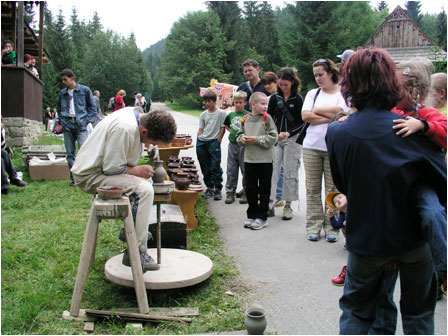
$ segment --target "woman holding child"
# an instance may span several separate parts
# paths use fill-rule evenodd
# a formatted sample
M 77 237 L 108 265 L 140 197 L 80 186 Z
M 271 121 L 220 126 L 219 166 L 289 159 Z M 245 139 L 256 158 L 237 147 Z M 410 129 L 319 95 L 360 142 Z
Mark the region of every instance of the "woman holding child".
M 330 124 L 326 138 L 333 179 L 339 191 L 347 196 L 346 246 L 349 252 L 344 290 L 339 305 L 343 312 L 340 319 L 340 334 L 367 334 L 372 326 L 382 324 L 382 330 L 396 330 L 396 316 L 380 314 L 381 305 L 393 295 L 395 280 L 390 285 L 384 271 L 393 264 L 399 273 L 401 293 L 400 306 L 404 334 L 434 334 L 434 311 L 436 303 L 437 284 L 434 263 L 429 245 L 422 233 L 422 222 L 415 204 L 418 191 L 415 187 L 418 182 L 423 181 L 433 188 L 442 204 L 446 202 L 446 164 L 441 150 L 421 136 L 415 135 L 402 139 L 392 127 L 400 117 L 390 111 L 402 100 L 395 64 L 386 51 L 378 48 L 361 49 L 351 56 L 343 69 L 342 94 L 357 110 L 343 122 Z
M 294 69 L 290 68 L 282 68 L 278 73 L 277 90 L 279 94 L 274 94 L 269 98 L 268 112 L 272 117 L 277 128 L 278 134 L 278 143 L 275 147 L 274 154 L 274 160 L 268 216 L 274 216 L 274 201 L 276 194 L 277 184 L 281 172 L 282 162 L 284 168 L 283 191 L 283 198 L 286 202 L 283 212 L 282 220 L 290 220 L 293 216 L 293 211 L 291 207 L 291 202 L 298 200 L 299 178 L 299 170 L 302 151 L 302 146 L 296 141 L 304 130 L 304 123 L 302 119 L 301 112 L 303 102 L 303 98 L 298 92 L 300 88 L 300 81 Z
M 324 176 L 325 182 L 325 195 L 336 190 L 332 179 L 325 137 L 327 132 L 328 124 L 339 114 L 349 110 L 341 93 L 338 85 L 339 71 L 334 62 L 328 59 L 319 59 L 313 63 L 313 71 L 316 82 L 320 87 L 309 91 L 305 99 L 302 110 L 302 119 L 310 124 L 306 132 L 305 138 L 303 142 L 303 156 L 306 178 L 306 191 L 307 203 L 306 228 L 308 235 L 308 240 L 317 242 L 320 238 L 320 233 L 323 228 L 327 242 L 335 242 L 337 239 L 338 230 L 334 230 L 331 226 L 329 220 L 324 214 L 322 202 L 322 176 Z

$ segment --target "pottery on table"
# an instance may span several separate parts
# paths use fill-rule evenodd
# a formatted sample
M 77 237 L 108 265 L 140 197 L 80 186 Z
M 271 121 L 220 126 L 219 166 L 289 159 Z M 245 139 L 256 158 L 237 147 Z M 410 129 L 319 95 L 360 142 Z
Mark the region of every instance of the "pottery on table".
M 267 325 L 267 322 L 264 309 L 260 308 L 247 308 L 246 313 L 245 326 L 248 333 L 248 334 L 253 335 L 263 335 Z
M 166 171 L 163 166 L 163 160 L 155 160 L 154 163 L 155 165 L 154 170 L 154 174 L 152 178 L 153 182 L 156 183 L 163 183 L 166 177 Z
M 118 187 L 110 186 L 101 186 L 103 187 L 99 187 L 96 189 L 100 197 L 101 198 L 105 200 L 112 199 L 117 199 L 121 197 L 123 193 L 123 189 Z
M 177 189 L 180 190 L 186 190 L 188 187 L 190 183 L 190 182 L 188 178 L 188 173 L 180 173 L 180 172 L 176 174 L 175 184 Z

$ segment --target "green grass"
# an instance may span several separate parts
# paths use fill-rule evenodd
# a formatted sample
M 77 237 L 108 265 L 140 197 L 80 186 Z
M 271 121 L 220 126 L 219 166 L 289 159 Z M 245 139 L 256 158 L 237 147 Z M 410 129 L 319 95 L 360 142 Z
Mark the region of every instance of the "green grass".
M 165 105 L 176 111 L 184 113 L 197 117 L 199 117 L 202 112 L 204 111 L 200 110 L 193 110 L 185 107 L 181 105 L 175 103 L 165 102 Z
M 2 288 L 1 292 L 2 304 L 2 334 L 82 334 L 83 323 L 62 320 L 62 312 L 69 309 L 86 224 L 91 203 L 91 196 L 76 188 L 69 188 L 69 180 L 53 181 L 31 181 L 25 171 L 24 180 L 30 184 L 24 188 L 11 187 L 10 194 L 2 197 L 2 239 L 1 254 Z M 207 203 L 201 199 L 197 203 L 196 209 L 200 225 L 188 234 L 188 248 L 211 257 L 214 265 L 213 274 L 207 281 L 192 287 L 179 290 L 159 291 L 148 291 L 149 307 L 198 307 L 201 315 L 193 318 L 192 323 L 171 322 L 146 325 L 141 334 L 185 334 L 240 330 L 244 328 L 244 318 L 242 307 L 248 294 L 247 290 L 239 285 L 239 274 L 232 258 L 225 254 L 222 243 L 217 234 L 218 228 L 213 217 L 208 214 Z M 118 286 L 106 280 L 104 273 L 104 264 L 112 256 L 122 252 L 126 246 L 117 239 L 122 224 L 118 221 L 108 220 L 100 223 L 95 265 L 90 269 L 81 308 L 110 310 L 116 308 L 137 307 L 134 289 Z M 136 332 L 127 330 L 125 322 L 113 318 L 95 324 L 95 334 L 126 334 Z M 17 167 L 21 160 L 21 151 L 17 149 L 14 161 Z M 236 296 L 229 296 L 224 293 L 230 289 Z M 54 138 L 40 141 L 53 143 Z

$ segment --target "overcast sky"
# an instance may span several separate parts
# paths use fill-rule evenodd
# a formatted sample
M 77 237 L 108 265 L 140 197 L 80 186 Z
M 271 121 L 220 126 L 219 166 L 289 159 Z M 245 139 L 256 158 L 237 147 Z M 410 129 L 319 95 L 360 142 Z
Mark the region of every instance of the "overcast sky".
M 142 51 L 151 45 L 164 38 L 168 35 L 173 24 L 175 22 L 190 11 L 206 10 L 205 1 L 195 0 L 170 0 L 158 1 L 129 0 L 131 1 L 115 0 L 102 1 L 96 0 L 48 0 L 47 2 L 50 10 L 55 17 L 61 8 L 68 24 L 72 12 L 72 8 L 76 7 L 79 18 L 87 22 L 92 18 L 94 11 L 97 11 L 101 19 L 101 22 L 104 28 L 109 29 L 123 36 L 128 37 L 132 31 L 136 37 L 137 45 Z M 444 1 L 440 0 L 421 1 L 422 5 L 422 13 L 439 13 L 444 5 Z M 406 1 L 390 0 L 388 2 L 391 11 L 398 5 L 404 7 Z M 273 7 L 284 5 L 285 1 L 270 1 Z M 372 1 L 377 4 L 380 1 Z

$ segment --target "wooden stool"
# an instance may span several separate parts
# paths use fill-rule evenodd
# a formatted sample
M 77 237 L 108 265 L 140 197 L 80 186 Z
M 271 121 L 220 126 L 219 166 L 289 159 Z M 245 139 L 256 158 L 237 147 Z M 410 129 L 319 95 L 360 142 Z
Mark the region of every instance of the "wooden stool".
M 84 237 L 80 260 L 71 303 L 70 315 L 74 317 L 78 316 L 88 273 L 89 265 L 93 265 L 95 254 L 96 243 L 99 224 L 102 219 L 122 219 L 124 223 L 132 272 L 134 286 L 140 313 L 147 314 L 149 309 L 141 262 L 139 254 L 137 237 L 135 231 L 130 202 L 128 197 L 122 197 L 118 199 L 108 200 L 103 200 L 97 194 L 92 202 L 92 205 Z

